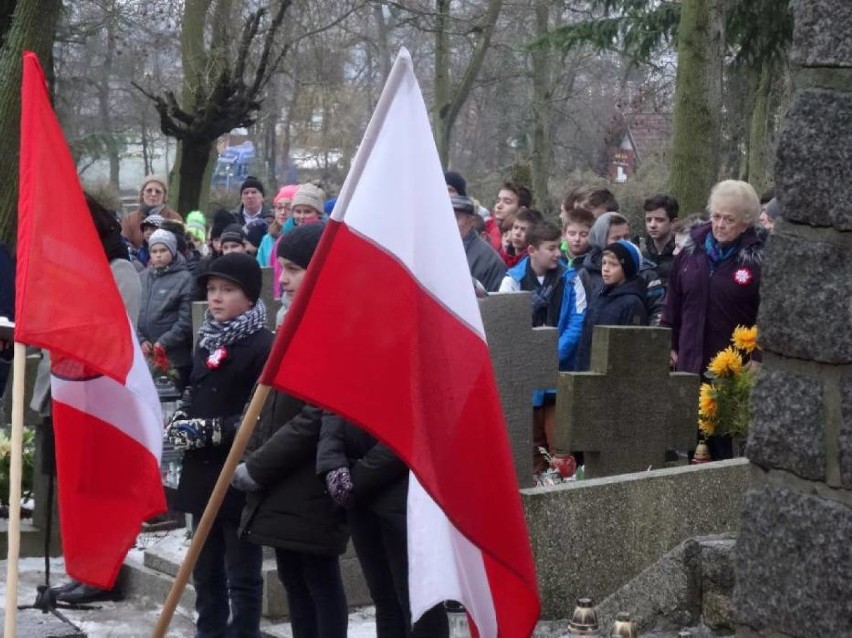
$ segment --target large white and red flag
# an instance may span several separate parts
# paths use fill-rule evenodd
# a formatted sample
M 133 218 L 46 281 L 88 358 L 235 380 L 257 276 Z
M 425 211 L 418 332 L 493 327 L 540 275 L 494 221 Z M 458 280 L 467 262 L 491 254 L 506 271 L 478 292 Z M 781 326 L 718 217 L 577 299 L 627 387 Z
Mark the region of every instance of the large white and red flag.
M 536 577 L 504 420 L 477 302 L 424 104 L 407 50 L 400 52 L 303 283 L 280 331 L 261 381 L 330 410 L 368 430 L 398 453 L 411 470 L 408 504 L 409 574 L 412 614 L 415 619 L 438 602 L 449 598 L 462 602 L 481 637 L 530 637 L 539 613 Z
M 35 53 L 25 52 L 23 71 L 15 341 L 48 349 L 51 357 L 51 386 L 61 528 L 66 571 L 74 579 L 103 588 L 112 586 L 128 549 L 132 548 L 143 520 L 166 510 L 159 469 L 163 422 L 158 397 L 87 206 L 69 149 L 50 103 L 44 76 Z

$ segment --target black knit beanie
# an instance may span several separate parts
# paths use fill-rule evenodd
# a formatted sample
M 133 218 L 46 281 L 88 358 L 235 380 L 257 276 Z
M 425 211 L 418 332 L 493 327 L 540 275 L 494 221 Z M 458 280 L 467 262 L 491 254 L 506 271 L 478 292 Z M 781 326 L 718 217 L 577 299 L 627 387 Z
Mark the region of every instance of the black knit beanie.
M 466 188 L 466 181 L 460 173 L 453 171 L 448 171 L 444 172 L 446 185 L 453 187 L 458 195 L 467 197 Z
M 326 224 L 319 222 L 302 224 L 285 233 L 279 241 L 276 256 L 290 261 L 307 270 Z
M 619 240 L 608 245 L 604 248 L 603 253 L 609 252 L 615 255 L 622 267 L 625 276 L 625 280 L 629 280 L 637 275 L 642 265 L 642 257 L 640 249 L 630 242 L 625 240 Z
M 223 208 L 214 211 L 213 218 L 210 234 L 211 239 L 215 239 L 219 238 L 226 227 L 236 222 L 234 215 L 229 211 Z
M 262 285 L 262 278 L 261 269 L 255 257 L 242 253 L 230 253 L 214 259 L 211 263 L 209 270 L 198 276 L 198 281 L 201 289 L 206 289 L 207 282 L 210 277 L 220 277 L 231 281 L 240 286 L 251 302 L 255 304 L 260 296 Z
M 242 183 L 240 189 L 241 195 L 243 191 L 248 188 L 255 188 L 260 192 L 262 196 L 265 196 L 265 191 L 263 185 L 258 178 L 252 176 L 248 176 Z

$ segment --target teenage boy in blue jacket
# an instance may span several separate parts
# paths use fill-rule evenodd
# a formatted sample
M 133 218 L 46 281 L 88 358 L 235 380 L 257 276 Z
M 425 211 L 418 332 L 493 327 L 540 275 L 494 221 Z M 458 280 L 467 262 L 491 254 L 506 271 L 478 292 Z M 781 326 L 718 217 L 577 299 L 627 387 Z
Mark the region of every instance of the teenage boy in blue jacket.
M 561 259 L 562 232 L 556 226 L 548 222 L 540 222 L 531 227 L 527 233 L 529 255 L 508 271 L 501 284 L 499 292 L 529 291 L 531 294 L 532 327 L 549 326 L 558 328 L 558 345 L 559 367 L 561 371 L 574 370 L 577 349 L 582 332 L 583 318 L 586 305 L 585 292 L 576 272 Z M 555 389 L 536 390 L 533 397 L 534 416 L 533 421 L 533 447 L 534 470 L 537 475 L 549 466 L 539 451 L 539 447 L 552 448 L 555 414 Z

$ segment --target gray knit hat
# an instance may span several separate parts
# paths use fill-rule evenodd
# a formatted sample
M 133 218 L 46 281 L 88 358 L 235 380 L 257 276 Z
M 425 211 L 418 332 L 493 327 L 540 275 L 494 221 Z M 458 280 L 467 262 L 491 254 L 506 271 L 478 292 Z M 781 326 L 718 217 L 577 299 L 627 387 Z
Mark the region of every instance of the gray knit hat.
M 310 183 L 299 185 L 299 187 L 295 194 L 291 203 L 291 210 L 297 206 L 302 205 L 308 206 L 316 210 L 319 215 L 323 214 L 325 199 L 325 194 L 323 190 L 316 186 Z
M 160 244 L 164 245 L 174 257 L 177 252 L 177 238 L 172 232 L 162 229 L 158 229 L 153 232 L 148 240 L 149 249 L 155 245 Z

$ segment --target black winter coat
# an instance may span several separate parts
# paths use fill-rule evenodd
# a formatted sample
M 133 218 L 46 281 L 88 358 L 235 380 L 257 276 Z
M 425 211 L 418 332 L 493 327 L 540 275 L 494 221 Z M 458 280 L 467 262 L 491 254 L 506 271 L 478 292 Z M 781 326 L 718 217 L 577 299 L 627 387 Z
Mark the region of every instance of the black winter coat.
M 265 363 L 273 341 L 273 335 L 265 328 L 225 348 L 228 354 L 218 369 L 208 369 L 205 362 L 210 353 L 202 347 L 196 348 L 190 380 L 191 394 L 190 416 L 194 418 L 206 418 L 221 417 L 225 420 L 223 443 L 218 446 L 186 451 L 183 458 L 182 471 L 176 497 L 175 510 L 199 515 L 203 512 L 230 449 L 245 406 Z M 244 504 L 243 492 L 230 488 L 218 515 L 238 521 Z
M 408 487 L 408 468 L 391 449 L 379 442 L 367 432 L 334 414 L 326 412 L 323 416 L 317 459 L 317 473 L 321 475 L 340 467 L 349 467 L 354 489 L 355 507 L 365 507 L 384 517 L 400 516 L 405 519 Z
M 263 487 L 261 491 L 247 493 L 241 524 L 243 538 L 259 544 L 281 548 L 302 553 L 334 556 L 344 553 L 348 540 L 348 530 L 344 511 L 337 507 L 328 495 L 324 480 L 316 474 L 317 449 L 322 421 L 322 410 L 284 393 L 274 392 L 266 401 L 256 430 L 249 447 L 252 451 L 246 459 L 246 466 L 251 477 Z
M 582 371 L 589 370 L 593 332 L 594 326 L 612 326 L 647 325 L 648 317 L 645 302 L 645 282 L 637 276 L 619 285 L 607 286 L 595 297 L 591 299 L 586 311 L 581 339 L 578 352 L 578 363 L 577 370 Z

